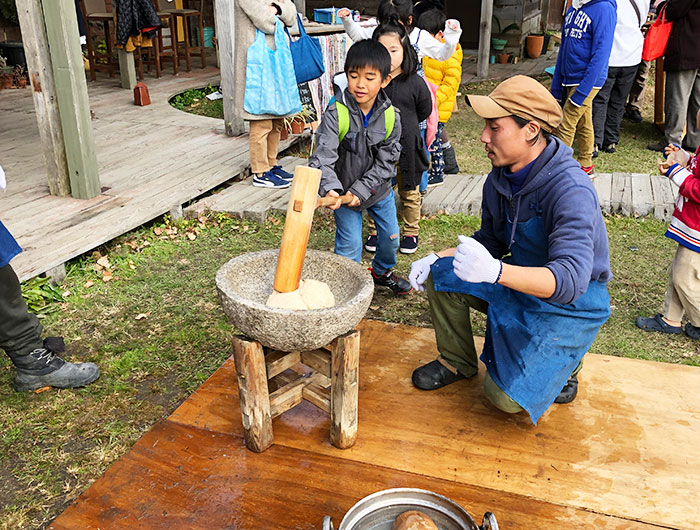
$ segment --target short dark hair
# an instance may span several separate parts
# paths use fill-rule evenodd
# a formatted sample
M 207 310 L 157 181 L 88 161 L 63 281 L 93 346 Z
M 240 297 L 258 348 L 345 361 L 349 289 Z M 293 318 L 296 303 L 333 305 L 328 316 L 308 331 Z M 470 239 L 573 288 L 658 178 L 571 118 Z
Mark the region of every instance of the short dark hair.
M 413 7 L 413 13 L 415 18 L 418 19 L 425 12 L 429 10 L 437 9 L 445 13 L 445 0 L 418 0 Z
M 438 9 L 430 9 L 421 14 L 416 22 L 416 26 L 421 29 L 425 30 L 434 35 L 444 30 L 447 17 L 444 12 Z
M 410 42 L 409 36 L 407 30 L 399 22 L 394 14 L 387 23 L 379 25 L 374 31 L 372 37 L 373 41 L 377 41 L 381 36 L 389 34 L 396 34 L 401 42 L 403 49 L 403 60 L 401 65 L 402 73 L 396 79 L 406 79 L 408 75 L 416 72 L 418 63 L 418 59 L 416 51 Z
M 414 14 L 413 9 L 413 0 L 381 0 L 381 1 L 378 7 L 377 18 L 380 24 L 384 24 L 388 22 L 392 15 L 396 15 L 401 24 L 407 28 L 411 28 L 415 22 L 413 18 Z
M 356 71 L 367 68 L 375 69 L 380 72 L 382 79 L 386 79 L 391 71 L 391 58 L 389 53 L 386 48 L 375 40 L 366 39 L 354 43 L 349 49 L 345 60 L 344 71 L 346 74 L 352 71 Z
M 540 124 L 540 130 L 537 136 L 536 136 L 527 142 L 531 145 L 535 145 L 541 137 L 547 142 L 551 134 L 543 129 Z M 511 115 L 511 117 L 521 129 L 527 125 L 531 121 L 537 121 L 528 119 L 515 115 Z

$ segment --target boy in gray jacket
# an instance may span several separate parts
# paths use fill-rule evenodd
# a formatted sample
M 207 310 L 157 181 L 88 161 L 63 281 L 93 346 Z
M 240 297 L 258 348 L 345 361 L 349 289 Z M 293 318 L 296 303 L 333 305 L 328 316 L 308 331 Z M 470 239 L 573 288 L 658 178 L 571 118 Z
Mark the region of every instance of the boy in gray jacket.
M 397 294 L 408 294 L 412 289 L 409 282 L 393 273 L 399 242 L 399 229 L 391 181 L 395 174 L 395 166 L 399 158 L 401 129 L 399 113 L 391 104 L 383 89 L 390 81 L 391 59 L 389 53 L 383 45 L 373 40 L 363 40 L 353 45 L 348 52 L 344 69 L 349 85 L 345 90 L 336 90 L 335 97 L 326 111 L 317 132 L 317 146 L 309 161 L 309 167 L 321 169 L 322 175 L 319 194 L 338 198 L 333 207 L 336 225 L 335 253 L 360 262 L 362 250 L 362 214 L 365 209 L 375 222 L 377 230 L 377 250 L 373 260 L 371 270 L 375 285 L 387 287 Z

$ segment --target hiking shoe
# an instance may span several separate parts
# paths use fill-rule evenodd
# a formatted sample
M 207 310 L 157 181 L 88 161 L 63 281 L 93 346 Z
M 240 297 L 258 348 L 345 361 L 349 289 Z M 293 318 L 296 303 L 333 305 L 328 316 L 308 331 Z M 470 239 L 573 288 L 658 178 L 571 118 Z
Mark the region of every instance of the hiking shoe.
M 611 153 L 611 154 L 616 152 L 616 144 L 612 143 L 614 144 L 608 144 L 608 145 L 603 147 L 602 150 L 607 153 Z
M 698 340 L 700 340 L 700 327 L 695 326 L 690 323 L 687 323 L 685 327 L 685 331 L 687 335 L 691 338 Z
M 634 108 L 630 108 L 632 109 L 627 109 L 624 114 L 624 117 L 630 121 L 634 123 L 640 123 L 643 119 L 641 114 L 639 110 Z
M 253 181 L 253 186 L 267 188 L 282 189 L 290 187 L 291 182 L 285 180 L 279 177 L 270 171 L 260 174 L 254 174 Z
M 427 187 L 430 188 L 439 186 L 443 184 L 444 182 L 444 176 L 430 175 L 428 179 L 428 182 Z
M 377 242 L 377 235 L 375 234 L 370 234 L 367 238 L 364 245 L 365 250 L 372 253 L 376 252 Z
M 444 167 L 443 174 L 458 174 L 460 170 L 456 159 L 456 155 L 454 149 L 452 145 L 445 146 L 443 143 L 443 149 Z
M 654 317 L 638 317 L 636 320 L 636 326 L 645 331 L 657 331 L 669 334 L 679 334 L 682 330 L 682 326 L 672 326 L 668 324 L 663 320 L 662 315 L 657 313 Z
M 594 173 L 594 165 L 592 165 L 587 167 L 581 166 L 581 168 L 585 173 L 593 178 L 592 176 Z
M 412 236 L 402 236 L 400 244 L 399 251 L 404 254 L 411 254 L 416 252 L 418 244 L 418 236 Z
M 408 281 L 398 276 L 390 270 L 382 275 L 378 275 L 370 268 L 373 280 L 375 285 L 386 287 L 392 290 L 395 294 L 400 295 L 408 294 L 413 290 L 412 287 Z
M 593 152 L 592 154 L 592 158 L 597 158 L 599 155 L 599 148 L 597 144 L 594 144 Z
M 577 395 L 577 391 L 578 385 L 577 375 L 573 375 L 567 382 L 559 394 L 555 399 L 554 402 L 560 404 L 570 403 L 574 400 Z
M 452 372 L 436 359 L 414 370 L 412 376 L 412 383 L 418 388 L 424 390 L 433 390 L 438 389 L 462 379 L 466 377 L 458 372 L 456 374 Z
M 275 165 L 269 171 L 284 181 L 291 182 L 293 178 L 293 174 L 284 170 L 280 165 Z
M 72 388 L 85 386 L 95 381 L 99 376 L 99 368 L 93 363 L 73 363 L 67 362 L 57 355 L 56 351 L 63 352 L 65 348 L 62 337 L 51 337 L 44 340 L 44 347 L 36 349 L 24 356 L 12 359 L 18 369 L 13 384 L 16 391 L 25 391 L 36 390 L 43 387 L 50 386 L 58 388 Z
M 664 151 L 668 144 L 662 141 L 658 141 L 658 142 L 651 143 L 647 145 L 647 149 L 652 151 L 659 152 L 664 152 Z

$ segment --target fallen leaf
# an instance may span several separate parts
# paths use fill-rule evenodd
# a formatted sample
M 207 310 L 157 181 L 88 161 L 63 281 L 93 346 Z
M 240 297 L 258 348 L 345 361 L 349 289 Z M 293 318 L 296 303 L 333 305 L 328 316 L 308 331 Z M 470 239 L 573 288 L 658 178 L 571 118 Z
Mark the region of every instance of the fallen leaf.
M 63 298 L 69 297 L 71 295 L 71 291 L 69 290 L 67 290 L 63 292 L 62 295 Z
M 369 308 L 372 310 L 376 310 L 379 309 L 379 306 L 376 305 L 372 306 L 372 304 Z
M 37 394 L 44 392 L 51 389 L 51 387 L 49 386 L 45 386 L 35 390 L 34 392 Z
M 104 256 L 97 260 L 97 264 L 107 269 L 111 268 L 111 265 L 110 265 L 108 256 Z
M 85 288 L 88 288 L 94 285 L 95 284 L 91 281 L 87 281 L 84 285 Z
M 137 320 L 142 320 L 146 318 L 150 315 L 150 312 L 146 313 L 140 313 L 134 318 Z
M 112 280 L 112 273 L 109 271 L 104 271 L 103 278 L 102 277 L 103 282 L 108 282 Z
M 133 250 L 136 250 L 138 247 L 138 243 L 135 241 L 126 241 L 124 244 L 129 247 Z
M 129 260 L 128 264 L 130 269 L 132 270 L 136 269 L 136 267 L 134 263 L 132 262 L 134 261 Z
M 160 236 L 164 232 L 163 228 L 159 227 L 154 227 L 154 231 L 155 235 Z
M 197 235 L 191 232 L 188 232 L 187 234 L 187 238 L 192 241 L 196 239 Z

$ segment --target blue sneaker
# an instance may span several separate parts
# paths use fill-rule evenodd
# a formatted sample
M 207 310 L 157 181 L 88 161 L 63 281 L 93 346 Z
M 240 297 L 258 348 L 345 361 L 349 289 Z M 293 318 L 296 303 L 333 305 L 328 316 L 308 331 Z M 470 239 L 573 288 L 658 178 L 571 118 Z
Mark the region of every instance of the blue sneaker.
M 276 175 L 270 171 L 260 174 L 254 174 L 253 181 L 253 186 L 258 187 L 268 188 L 281 189 L 287 188 L 291 186 L 291 182 L 284 180 Z
M 293 178 L 293 174 L 286 171 L 279 165 L 276 165 L 271 168 L 269 172 L 273 173 L 275 175 L 285 181 L 291 182 Z

